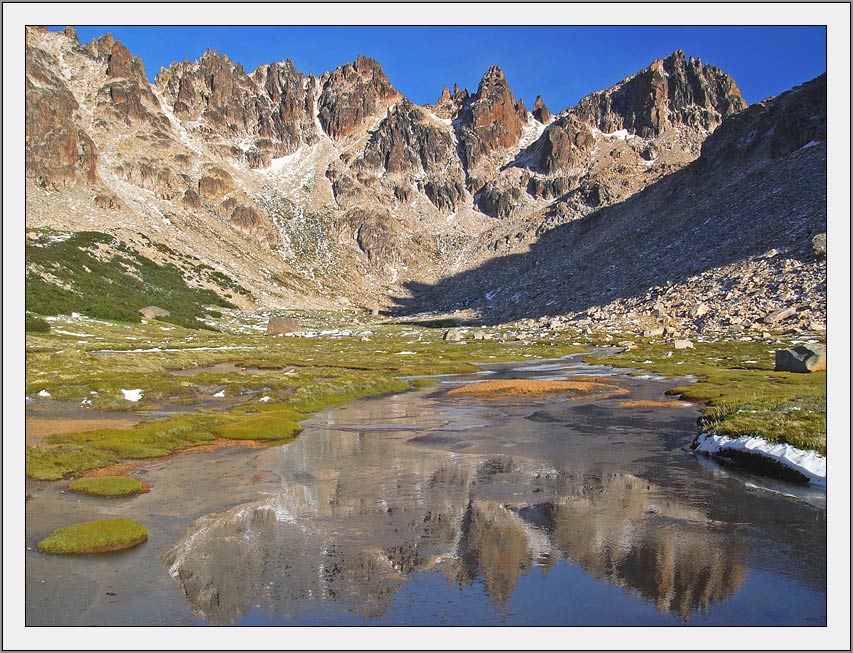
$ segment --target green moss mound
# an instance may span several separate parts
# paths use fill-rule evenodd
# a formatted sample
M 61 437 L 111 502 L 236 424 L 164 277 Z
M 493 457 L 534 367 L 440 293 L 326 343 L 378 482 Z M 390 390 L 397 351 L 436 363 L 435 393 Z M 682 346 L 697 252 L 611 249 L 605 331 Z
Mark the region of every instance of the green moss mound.
M 65 445 L 53 447 L 41 447 L 27 446 L 26 451 L 26 476 L 38 480 L 59 480 L 73 474 L 107 466 L 115 462 L 116 458 L 112 453 L 85 446 Z
M 40 552 L 52 554 L 93 554 L 124 550 L 135 546 L 147 540 L 148 534 L 146 527 L 141 523 L 127 519 L 107 519 L 85 522 L 58 529 L 36 545 Z
M 106 476 L 104 477 L 87 477 L 73 480 L 68 487 L 69 491 L 100 497 L 113 497 L 126 496 L 146 491 L 143 483 L 137 479 L 127 476 Z

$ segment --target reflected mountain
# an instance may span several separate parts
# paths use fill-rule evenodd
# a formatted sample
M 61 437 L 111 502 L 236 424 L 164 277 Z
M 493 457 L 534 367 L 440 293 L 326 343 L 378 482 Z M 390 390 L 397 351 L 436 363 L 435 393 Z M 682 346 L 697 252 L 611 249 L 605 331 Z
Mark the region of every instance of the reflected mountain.
M 498 607 L 508 603 L 520 578 L 536 566 L 545 571 L 559 561 L 583 568 L 590 576 L 626 589 L 684 620 L 737 592 L 746 577 L 735 530 L 713 522 L 700 510 L 666 494 L 661 488 L 630 474 L 583 473 L 550 468 L 546 463 L 498 456 L 459 455 L 439 450 L 421 449 L 416 456 L 404 454 L 411 447 L 384 445 L 385 467 L 371 465 L 374 445 L 364 434 L 329 431 L 322 446 L 350 459 L 348 465 L 300 472 L 278 490 L 260 500 L 201 518 L 178 544 L 162 556 L 163 563 L 180 585 L 193 611 L 217 625 L 232 624 L 254 606 L 270 616 L 288 618 L 326 606 L 372 621 L 390 609 L 398 592 L 414 573 L 432 571 L 461 587 L 479 583 Z M 288 460 L 299 459 L 297 450 Z

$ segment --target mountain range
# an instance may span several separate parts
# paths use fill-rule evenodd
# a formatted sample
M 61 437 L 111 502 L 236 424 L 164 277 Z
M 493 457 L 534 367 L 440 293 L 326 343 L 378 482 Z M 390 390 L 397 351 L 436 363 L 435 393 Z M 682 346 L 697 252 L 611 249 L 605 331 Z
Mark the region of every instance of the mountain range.
M 527 320 L 529 326 L 666 328 L 672 331 L 763 329 L 774 312 L 795 309 L 779 322 L 796 331 L 825 329 L 826 295 L 826 177 L 826 75 L 774 98 L 748 106 L 733 79 L 721 70 L 677 50 L 617 84 L 556 112 L 539 98 L 530 110 L 515 96 L 499 66 L 489 67 L 475 90 L 445 87 L 434 104 L 416 106 L 391 85 L 378 62 L 362 56 L 318 77 L 300 73 L 288 59 L 249 70 L 210 49 L 197 61 L 173 62 L 150 83 L 142 62 L 109 34 L 82 45 L 72 27 L 58 32 L 29 26 L 26 43 L 26 223 L 31 232 L 103 232 L 113 237 L 87 253 L 99 259 L 121 259 L 125 250 L 178 270 L 189 286 L 217 293 L 242 309 L 369 307 L 410 314 L 429 311 L 480 324 Z M 73 282 L 42 264 L 28 263 L 28 276 L 74 293 Z M 128 276 L 140 273 L 125 261 Z

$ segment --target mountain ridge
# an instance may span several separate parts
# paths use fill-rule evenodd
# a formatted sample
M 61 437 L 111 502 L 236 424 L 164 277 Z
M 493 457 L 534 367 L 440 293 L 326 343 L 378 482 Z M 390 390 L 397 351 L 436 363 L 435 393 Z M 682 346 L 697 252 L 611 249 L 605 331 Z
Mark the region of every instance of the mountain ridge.
M 436 104 L 414 105 L 391 85 L 378 62 L 362 55 L 318 77 L 301 74 L 288 59 L 260 66 L 250 72 L 210 49 L 196 62 L 177 62 L 161 69 L 151 85 L 141 61 L 108 34 L 82 46 L 72 29 L 53 33 L 29 27 L 27 35 L 27 226 L 110 231 L 155 260 L 165 260 L 145 242 L 152 239 L 180 252 L 195 252 L 249 289 L 249 297 L 236 299 L 243 306 L 298 306 L 385 305 L 417 285 L 431 284 L 502 255 L 525 251 L 546 232 L 627 200 L 692 163 L 709 137 L 730 118 L 750 112 L 731 76 L 678 50 L 609 88 L 594 92 L 554 116 L 538 97 L 532 112 L 516 99 L 499 66 L 488 68 L 475 91 L 444 87 Z

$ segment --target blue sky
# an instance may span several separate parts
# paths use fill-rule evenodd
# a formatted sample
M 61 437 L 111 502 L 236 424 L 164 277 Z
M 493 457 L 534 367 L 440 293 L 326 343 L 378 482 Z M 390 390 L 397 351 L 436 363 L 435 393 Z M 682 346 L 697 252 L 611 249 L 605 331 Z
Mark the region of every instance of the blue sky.
M 181 59 L 197 60 L 208 47 L 224 53 L 250 71 L 261 64 L 291 58 L 299 71 L 320 75 L 363 53 L 378 60 L 394 86 L 418 105 L 436 101 L 444 85 L 466 87 L 473 92 L 486 69 L 493 64 L 501 66 L 514 93 L 530 107 L 538 93 L 555 113 L 576 103 L 585 94 L 608 87 L 678 48 L 731 74 L 749 103 L 777 94 L 826 71 L 826 29 L 822 26 L 726 27 L 574 27 L 570 26 L 514 27 L 470 26 L 450 27 L 299 27 L 77 26 L 82 43 L 110 31 L 142 60 L 152 81 L 160 67 Z

